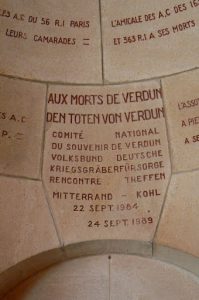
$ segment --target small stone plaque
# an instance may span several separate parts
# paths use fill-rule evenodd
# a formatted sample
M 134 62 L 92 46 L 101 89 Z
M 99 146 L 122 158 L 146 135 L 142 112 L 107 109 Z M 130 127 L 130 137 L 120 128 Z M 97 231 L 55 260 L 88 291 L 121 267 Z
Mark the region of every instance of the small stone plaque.
M 113 0 L 102 0 L 102 13 L 104 60 L 104 68 L 105 80 L 108 82 L 122 82 L 132 80 L 137 80 L 161 76 L 174 73 L 193 68 L 199 64 L 199 42 L 198 38 L 199 32 L 199 22 L 198 18 L 199 0 L 193 0 L 180 1 L 172 0 L 125 0 L 121 1 Z
M 189 72 L 175 76 L 169 77 L 163 80 L 163 86 L 166 110 L 167 114 L 169 132 L 171 147 L 172 163 L 174 172 L 191 170 L 199 168 L 199 87 L 198 83 L 199 77 L 199 70 L 195 71 Z
M 45 81 L 83 83 L 100 83 L 102 80 L 100 25 L 99 18 L 99 4 L 97 0 L 75 0 L 69 1 L 59 0 L 55 1 L 51 0 L 40 1 L 2 0 L 0 6 L 0 20 L 1 24 L 0 39 L 1 48 L 0 65 L 0 73 L 12 75 L 24 78 L 35 79 Z
M 32 178 L 41 178 L 41 158 L 42 152 L 45 110 L 46 87 L 42 84 L 0 77 L 0 173 L 8 175 L 21 176 Z
M 49 86 L 48 97 L 43 177 L 52 208 L 63 239 L 66 244 L 81 241 L 96 239 L 132 239 L 146 241 L 151 241 L 158 221 L 170 172 L 170 164 L 165 124 L 164 111 L 162 100 L 162 91 L 158 81 L 144 83 L 115 86 L 92 87 L 84 86 L 73 87 L 55 86 Z

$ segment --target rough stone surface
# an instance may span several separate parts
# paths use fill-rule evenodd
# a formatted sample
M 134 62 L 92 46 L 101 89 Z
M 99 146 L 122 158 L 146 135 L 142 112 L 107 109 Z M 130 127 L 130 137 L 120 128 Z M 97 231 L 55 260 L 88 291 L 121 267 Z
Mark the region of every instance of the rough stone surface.
M 199 233 L 198 235 L 199 221 L 198 215 L 199 209 L 199 171 L 195 172 L 180 174 L 173 176 L 170 184 L 168 193 L 165 205 L 156 237 L 155 242 L 161 245 L 171 247 L 193 255 L 194 256 L 199 256 Z
M 41 175 L 41 163 L 43 139 L 45 113 L 46 89 L 45 85 L 0 77 L 0 154 L 0 173 L 17 176 L 21 176 L 35 178 L 39 178 Z

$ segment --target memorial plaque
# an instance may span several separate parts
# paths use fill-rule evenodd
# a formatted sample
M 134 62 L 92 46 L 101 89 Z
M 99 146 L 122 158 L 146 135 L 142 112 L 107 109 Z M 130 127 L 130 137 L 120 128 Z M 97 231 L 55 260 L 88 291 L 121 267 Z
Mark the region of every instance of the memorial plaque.
M 47 298 L 81 298 L 140 299 L 196 299 L 198 289 L 187 280 L 183 270 L 181 277 L 173 281 L 175 270 L 163 264 L 157 263 L 157 259 L 166 261 L 198 275 L 199 240 L 199 72 L 199 0 L 46 0 L 42 1 L 0 0 L 0 7 L 0 233 L 0 298 L 10 291 L 9 299 L 26 296 L 34 299 Z M 19 289 L 19 294 L 12 292 L 16 285 L 40 270 L 65 259 L 72 261 L 60 265 L 46 272 L 42 280 L 41 274 L 24 283 Z M 106 257 L 79 259 L 74 259 L 83 256 L 98 255 L 106 252 Z M 156 260 L 133 258 L 132 254 L 151 257 Z M 114 254 L 131 254 L 131 257 L 118 256 Z M 185 291 L 179 289 L 184 283 Z M 66 279 L 69 288 L 65 288 Z
M 105 80 L 108 82 L 122 82 L 132 80 L 137 80 L 161 76 L 193 68 L 199 64 L 199 42 L 198 38 L 199 32 L 199 21 L 198 17 L 199 1 L 195 0 L 178 1 L 176 0 L 126 0 L 122 1 L 112 0 L 102 0 L 102 13 L 104 60 L 104 68 Z
M 155 241 L 157 244 L 180 250 L 180 251 L 191 254 L 197 257 L 199 256 L 199 233 L 198 235 L 199 222 L 199 171 L 196 171 L 188 173 L 174 175 L 172 178 L 167 197 L 163 213 Z
M 0 238 L 1 241 L 0 246 L 0 273 L 12 267 L 25 260 L 43 252 L 51 250 L 59 247 L 59 243 L 52 219 L 48 208 L 41 182 L 3 177 L 1 175 L 0 180 L 0 207 L 1 215 Z M 39 267 L 35 265 L 35 270 Z M 1 290 L 3 283 L 1 280 Z M 8 284 L 6 281 L 4 285 Z
M 41 176 L 40 171 L 41 167 L 40 162 L 41 161 L 43 138 L 45 111 L 46 87 L 42 84 L 0 77 L 0 172 L 7 175 L 22 176 L 34 178 L 38 178 Z
M 199 168 L 199 87 L 198 83 L 199 77 L 199 70 L 178 75 L 174 77 L 170 77 L 163 80 L 163 85 L 167 115 L 170 139 L 173 169 L 174 172 L 190 170 Z
M 0 4 L 0 20 L 1 24 L 0 39 L 1 48 L 0 65 L 0 73 L 12 75 L 20 77 L 48 81 L 82 83 L 100 83 L 102 79 L 101 70 L 101 44 L 99 14 L 99 4 L 97 0 L 75 0 L 69 1 L 59 0 L 55 1 L 51 0 L 40 1 L 2 0 Z
M 162 205 L 170 173 L 170 164 L 165 125 L 164 110 L 162 102 L 162 91 L 158 81 L 116 86 L 91 87 L 85 86 L 69 87 L 59 86 L 49 86 L 48 97 L 43 177 L 52 208 L 59 228 L 65 244 L 81 241 L 96 239 L 131 239 L 148 241 L 152 239 Z

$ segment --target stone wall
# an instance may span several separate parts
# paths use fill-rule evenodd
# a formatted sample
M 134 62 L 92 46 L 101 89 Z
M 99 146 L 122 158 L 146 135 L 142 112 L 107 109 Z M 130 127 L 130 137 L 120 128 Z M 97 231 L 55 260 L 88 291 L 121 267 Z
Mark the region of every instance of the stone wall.
M 1 48 L 0 63 L 0 226 L 0 290 L 2 295 L 25 279 L 48 266 L 58 262 L 77 257 L 102 254 L 134 254 L 159 259 L 179 266 L 195 274 L 199 275 L 199 118 L 199 39 L 199 1 L 116 0 L 30 1 L 14 0 L 2 0 L 0 6 L 0 20 L 1 24 L 0 39 Z

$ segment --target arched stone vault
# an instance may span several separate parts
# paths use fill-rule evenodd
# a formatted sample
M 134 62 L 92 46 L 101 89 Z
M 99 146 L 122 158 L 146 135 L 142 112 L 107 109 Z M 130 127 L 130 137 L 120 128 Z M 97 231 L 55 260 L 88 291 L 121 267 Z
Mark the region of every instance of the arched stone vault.
M 23 280 L 43 269 L 58 262 L 77 257 L 104 254 L 133 254 L 155 258 L 177 265 L 199 276 L 199 236 L 198 232 L 199 184 L 199 91 L 198 78 L 199 44 L 198 1 L 186 1 L 128 0 L 120 1 L 94 0 L 55 1 L 49 0 L 27 4 L 20 0 L 2 0 L 0 7 L 1 32 L 0 81 L 0 228 L 0 294 L 4 294 Z

